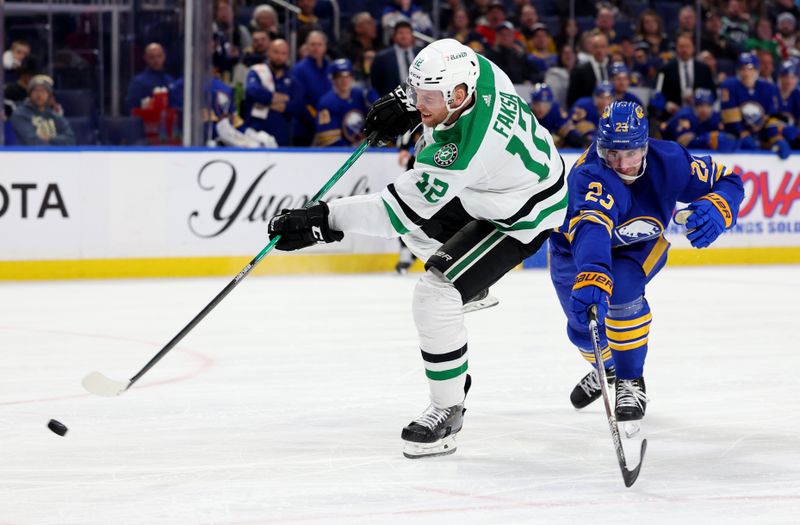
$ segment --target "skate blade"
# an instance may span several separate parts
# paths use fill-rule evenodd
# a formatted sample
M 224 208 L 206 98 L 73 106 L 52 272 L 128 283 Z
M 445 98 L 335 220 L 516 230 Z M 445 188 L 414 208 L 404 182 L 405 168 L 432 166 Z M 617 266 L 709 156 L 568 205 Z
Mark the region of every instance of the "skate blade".
M 630 421 L 622 422 L 623 430 L 626 437 L 630 439 L 639 433 L 641 429 L 641 420 L 636 421 Z
M 490 294 L 484 298 L 480 300 L 468 302 L 462 308 L 462 312 L 466 314 L 472 312 L 486 309 L 499 305 L 499 300 L 495 297 Z
M 451 435 L 432 443 L 420 443 L 404 441 L 403 455 L 407 458 L 412 459 L 417 459 L 425 457 L 433 457 L 449 455 L 454 453 L 457 449 L 454 435 Z

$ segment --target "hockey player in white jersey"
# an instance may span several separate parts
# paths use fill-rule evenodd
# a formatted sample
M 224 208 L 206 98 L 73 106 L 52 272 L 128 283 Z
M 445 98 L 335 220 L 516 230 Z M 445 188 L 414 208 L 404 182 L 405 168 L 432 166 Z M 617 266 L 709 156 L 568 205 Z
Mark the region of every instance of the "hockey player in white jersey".
M 455 40 L 447 39 L 431 43 L 416 56 L 409 68 L 406 91 L 399 88 L 376 102 L 367 118 L 366 135 L 377 131 L 381 140 L 403 133 L 421 119 L 423 134 L 414 166 L 379 193 L 348 197 L 302 209 L 284 210 L 269 221 L 269 236 L 281 235 L 276 249 L 295 250 L 317 243 L 339 241 L 349 232 L 389 238 L 414 232 L 414 238 L 428 243 L 430 256 L 424 255 L 426 271 L 415 287 L 412 309 L 430 392 L 430 406 L 402 430 L 405 456 L 412 458 L 450 454 L 456 450 L 455 435 L 461 430 L 466 392 L 469 388 L 467 340 L 462 305 L 539 249 L 554 228 L 563 222 L 568 205 L 565 167 L 548 131 L 537 122 L 527 104 L 517 94 L 507 75 L 491 62 Z

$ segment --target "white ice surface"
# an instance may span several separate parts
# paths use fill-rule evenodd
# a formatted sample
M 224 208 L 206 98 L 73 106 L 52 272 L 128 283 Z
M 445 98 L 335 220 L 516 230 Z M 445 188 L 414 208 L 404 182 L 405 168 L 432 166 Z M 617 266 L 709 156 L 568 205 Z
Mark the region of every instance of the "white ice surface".
M 471 373 L 474 380 L 458 451 L 449 457 L 412 461 L 401 457 L 400 429 L 427 406 L 427 388 L 409 309 L 415 278 L 386 275 L 273 278 L 248 278 L 169 355 L 120 398 L 99 398 L 83 393 L 79 380 L 94 369 L 117 379 L 129 379 L 227 283 L 227 279 L 2 283 L 0 332 L 0 525 L 176 524 L 180 525 L 496 523 L 635 524 L 800 524 L 800 352 L 798 308 L 800 267 L 666 268 L 647 289 L 654 316 L 646 374 L 650 402 L 644 430 L 650 444 L 639 481 L 630 490 L 623 487 L 600 402 L 579 414 L 568 404 L 569 391 L 588 368 L 565 338 L 563 317 L 545 271 L 511 273 L 493 288 L 501 306 L 468 316 Z M 63 439 L 46 429 L 49 418 L 59 419 L 71 429 Z

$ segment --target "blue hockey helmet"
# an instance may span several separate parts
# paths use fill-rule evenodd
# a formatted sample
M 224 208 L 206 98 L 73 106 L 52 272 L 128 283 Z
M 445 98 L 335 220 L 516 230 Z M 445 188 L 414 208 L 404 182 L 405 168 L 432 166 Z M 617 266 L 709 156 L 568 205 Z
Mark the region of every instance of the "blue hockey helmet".
M 611 78 L 612 78 L 619 74 L 625 74 L 630 76 L 630 70 L 624 62 L 615 62 L 610 65 L 609 72 Z
M 597 148 L 606 150 L 615 149 L 622 150 L 647 147 L 649 131 L 647 119 L 644 114 L 644 110 L 641 105 L 630 101 L 615 101 L 604 110 L 599 121 L 597 135 Z
M 751 67 L 757 70 L 759 69 L 760 65 L 758 58 L 754 53 L 744 52 L 739 55 L 737 62 L 737 69 L 747 67 Z
M 693 101 L 694 105 L 699 105 L 704 104 L 713 105 L 715 97 L 712 91 L 708 89 L 704 88 L 697 88 L 694 92 Z
M 644 110 L 641 105 L 630 101 L 616 101 L 605 108 L 600 118 L 596 135 L 596 150 L 598 155 L 608 167 L 612 167 L 619 177 L 627 183 L 633 182 L 644 173 L 648 144 L 648 121 L 644 114 Z M 622 154 L 616 150 L 627 150 Z
M 554 100 L 554 95 L 552 89 L 545 83 L 537 83 L 533 88 L 531 95 L 531 103 L 552 103 Z
M 613 85 L 609 81 L 605 81 L 598 83 L 593 92 L 593 96 L 595 97 L 603 95 L 613 95 L 614 91 Z
M 333 61 L 329 64 L 328 69 L 328 73 L 331 77 L 341 73 L 352 73 L 353 69 L 351 61 L 345 58 L 341 58 Z
M 783 76 L 791 74 L 797 76 L 798 72 L 797 63 L 793 60 L 789 59 L 782 62 L 780 66 L 779 73 L 780 76 Z

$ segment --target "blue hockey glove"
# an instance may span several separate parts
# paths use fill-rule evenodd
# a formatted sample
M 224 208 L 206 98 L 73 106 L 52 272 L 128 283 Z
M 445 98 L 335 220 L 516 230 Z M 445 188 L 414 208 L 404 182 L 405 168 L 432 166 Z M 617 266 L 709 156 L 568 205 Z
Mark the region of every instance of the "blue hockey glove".
M 573 286 L 569 303 L 569 308 L 579 323 L 583 325 L 589 324 L 588 311 L 593 304 L 597 306 L 597 319 L 599 324 L 603 324 L 609 308 L 609 300 L 613 287 L 613 282 L 610 276 L 599 266 L 590 265 L 589 270 L 580 272 L 576 277 Z
M 329 208 L 325 202 L 321 202 L 308 208 L 290 209 L 284 209 L 270 220 L 268 226 L 268 232 L 270 239 L 280 234 L 280 238 L 274 248 L 283 251 L 290 251 L 300 249 L 320 243 L 327 243 L 341 241 L 344 235 L 342 232 L 330 229 L 329 224 Z
M 782 159 L 784 160 L 790 156 L 791 152 L 791 148 L 788 142 L 784 139 L 780 139 L 774 143 L 771 149 Z
M 748 135 L 741 138 L 739 145 L 740 150 L 758 150 L 759 146 L 757 142 L 752 135 Z
M 739 146 L 739 140 L 733 135 L 729 133 L 723 132 L 719 132 L 717 136 L 717 141 L 716 150 L 720 152 L 732 152 L 736 151 Z
M 791 125 L 785 125 L 781 131 L 782 136 L 788 141 L 791 142 L 798 138 L 798 134 L 800 134 L 800 130 L 797 126 Z
M 655 92 L 651 98 L 649 102 L 651 108 L 658 112 L 663 112 L 666 106 L 666 99 L 663 94 L 664 93 L 659 92 Z
M 693 212 L 686 222 L 686 226 L 689 231 L 687 238 L 694 248 L 705 248 L 715 241 L 724 230 L 732 225 L 734 221 L 733 215 L 727 203 L 727 197 L 721 192 L 716 193 L 710 193 L 691 203 L 688 207 Z

